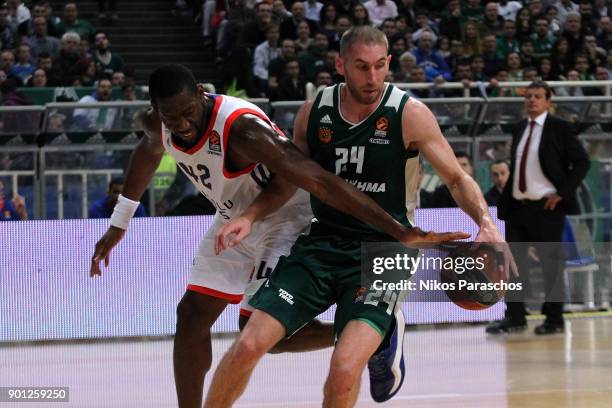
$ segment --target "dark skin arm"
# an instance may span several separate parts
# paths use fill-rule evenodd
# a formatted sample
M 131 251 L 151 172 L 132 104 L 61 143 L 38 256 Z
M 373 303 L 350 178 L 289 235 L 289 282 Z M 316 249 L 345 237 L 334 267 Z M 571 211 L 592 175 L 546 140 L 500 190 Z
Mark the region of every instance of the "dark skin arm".
M 164 153 L 164 148 L 161 139 L 161 121 L 156 112 L 151 109 L 145 115 L 143 121 L 145 133 L 144 137 L 140 140 L 130 157 L 127 169 L 125 175 L 125 180 L 124 189 L 122 195 L 134 201 L 139 201 L 154 175 Z M 90 269 L 90 276 L 101 276 L 100 263 L 103 259 L 106 267 L 108 265 L 112 248 L 118 244 L 125 234 L 125 230 L 112 226 L 111 225 L 107 231 L 96 244 L 94 253 Z
M 297 146 L 274 130 L 268 122 L 254 115 L 246 114 L 237 119 L 232 126 L 228 148 L 228 157 L 232 158 L 232 165 L 236 168 L 243 168 L 252 163 L 259 162 L 275 173 L 284 175 L 286 180 L 318 197 L 323 202 L 379 228 L 402 243 L 412 245 L 467 238 L 469 234 L 459 233 L 437 234 L 424 232 L 417 228 L 407 228 L 389 215 L 370 197 L 335 175 L 325 170 L 305 155 Z M 305 134 L 307 113 L 307 103 L 300 111 L 296 120 L 296 132 L 297 142 L 304 150 L 306 147 L 303 138 Z

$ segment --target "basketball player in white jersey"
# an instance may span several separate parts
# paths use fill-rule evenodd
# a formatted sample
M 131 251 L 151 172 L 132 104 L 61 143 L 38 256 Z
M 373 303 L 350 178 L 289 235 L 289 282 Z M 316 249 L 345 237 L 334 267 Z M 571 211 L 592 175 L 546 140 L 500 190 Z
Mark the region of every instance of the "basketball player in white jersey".
M 168 151 L 195 186 L 218 208 L 213 224 L 202 241 L 190 272 L 187 290 L 177 308 L 177 329 L 174 344 L 174 368 L 179 407 L 201 407 L 204 377 L 211 364 L 210 328 L 228 303 L 239 303 L 246 295 L 253 294 L 274 267 L 279 257 L 288 253 L 298 234 L 309 224 L 311 216 L 307 194 L 294 186 L 305 189 L 329 204 L 381 229 L 399 241 L 409 245 L 425 242 L 437 242 L 465 238 L 467 233 L 425 233 L 415 228 L 409 229 L 389 216 L 369 197 L 306 157 L 278 130 L 261 110 L 249 102 L 228 96 L 207 94 L 185 67 L 171 63 L 154 71 L 148 81 L 152 107 L 144 119 L 145 135 L 134 150 L 126 172 L 124 190 L 114 210 L 109 229 L 96 245 L 90 272 L 91 276 L 101 275 L 100 263 L 103 259 L 108 266 L 110 250 L 122 239 L 140 198 L 151 180 L 164 152 Z M 305 351 L 333 345 L 334 335 L 332 326 L 313 321 L 293 338 L 278 344 L 277 351 Z M 224 225 L 240 216 L 249 219 L 254 228 L 243 241 L 220 254 L 215 238 Z M 241 324 L 250 313 L 248 304 L 244 301 L 241 306 Z

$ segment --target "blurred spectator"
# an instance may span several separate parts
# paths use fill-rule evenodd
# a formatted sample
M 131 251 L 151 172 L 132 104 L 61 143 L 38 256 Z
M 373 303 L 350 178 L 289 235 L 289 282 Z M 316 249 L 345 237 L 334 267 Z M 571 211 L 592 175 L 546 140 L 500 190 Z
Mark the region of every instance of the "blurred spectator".
M 506 59 L 506 66 L 509 78 L 509 81 L 523 81 L 523 72 L 521 68 L 522 64 L 521 63 L 521 59 L 519 54 L 515 52 L 511 52 Z
M 94 131 L 98 130 L 103 131 L 113 129 L 113 125 L 118 112 L 116 108 L 109 108 L 104 107 L 100 108 L 83 108 L 75 109 L 73 116 L 76 127 L 81 131 Z M 96 89 L 93 94 L 82 97 L 78 103 L 87 103 L 106 102 L 111 100 L 112 86 L 110 79 L 99 79 Z
M 445 36 L 440 36 L 438 40 L 438 51 L 442 57 L 446 60 L 447 60 L 450 55 L 450 47 L 451 49 L 450 40 Z M 413 44 L 408 44 L 407 42 L 407 48 L 411 50 L 413 48 L 414 48 Z
M 113 87 L 122 87 L 126 82 L 126 78 L 125 74 L 121 71 L 115 71 L 112 76 L 111 78 L 111 82 Z
M 4 183 L 0 180 L 0 221 L 9 221 L 28 220 L 28 215 L 24 197 L 17 195 L 10 200 L 5 199 Z
M 333 0 L 334 5 L 336 6 L 336 10 L 339 16 L 340 15 L 346 15 L 350 17 L 352 19 L 351 15 L 353 9 L 355 5 L 360 4 L 361 4 L 359 0 Z
M 227 15 L 227 19 L 222 20 L 219 25 L 217 36 L 217 53 L 220 57 L 224 58 L 230 55 L 235 48 L 233 47 L 238 41 L 242 28 L 249 23 L 255 20 L 255 12 L 250 8 L 246 6 L 246 0 L 235 0 L 230 3 L 230 7 Z
M 32 132 L 32 121 L 39 119 L 38 114 L 34 113 L 34 118 L 31 113 L 15 112 L 3 112 L 1 118 L 2 128 L 4 132 L 11 133 Z M 20 106 L 31 105 L 31 102 L 18 90 L 16 81 L 10 77 L 0 83 L 0 92 L 2 96 L 1 106 Z
M 33 5 L 32 10 L 32 24 L 34 24 L 33 20 L 39 17 L 43 17 L 47 23 L 47 35 L 51 37 L 59 38 L 61 35 L 56 31 L 56 25 L 60 22 L 59 18 L 51 16 L 51 8 L 48 0 L 39 0 Z
M 317 23 L 311 20 L 306 19 L 305 14 L 305 10 L 304 3 L 300 1 L 297 1 L 292 4 L 290 9 L 292 16 L 292 18 L 286 20 L 281 24 L 280 29 L 280 38 L 282 39 L 287 38 L 296 39 L 297 32 L 297 28 L 299 23 L 304 21 L 308 23 L 310 30 L 311 34 L 317 31 Z
M 335 83 L 339 83 L 344 82 L 344 77 L 337 71 L 335 62 L 339 55 L 339 51 L 334 49 L 330 49 L 325 52 L 324 66 L 317 69 L 317 73 L 322 70 L 331 73 L 332 77 L 332 81 Z
M 67 32 L 62 35 L 60 52 L 57 61 L 57 65 L 61 84 L 70 86 L 75 78 L 78 77 L 78 65 L 80 58 L 79 50 L 80 36 L 75 32 Z
M 465 54 L 465 50 L 463 46 L 463 42 L 460 40 L 451 40 L 451 50 L 450 54 L 446 60 L 448 66 L 451 73 L 455 72 L 459 63 L 469 57 Z
M 507 160 L 497 160 L 492 162 L 490 166 L 490 174 L 493 185 L 489 191 L 484 195 L 486 201 L 489 206 L 497 206 L 499 200 L 509 177 L 509 164 Z
M 560 31 L 561 27 L 561 24 L 559 23 L 558 16 L 558 12 L 557 8 L 553 5 L 549 5 L 545 10 L 545 15 L 549 22 L 549 29 L 551 33 L 552 34 L 556 34 Z
M 423 68 L 426 76 L 427 82 L 431 82 L 440 83 L 451 79 L 451 74 L 444 58 L 433 49 L 433 34 L 427 31 L 422 33 L 418 43 L 418 47 L 413 50 L 413 54 L 415 55 L 417 61 L 417 65 Z
M 77 86 L 90 87 L 95 85 L 97 75 L 96 66 L 94 61 L 90 59 L 81 58 L 78 62 L 76 69 L 78 80 L 78 85 L 74 85 Z
M 108 19 L 114 21 L 118 20 L 117 9 L 117 0 L 98 0 L 98 9 L 99 13 L 98 18 L 102 21 Z
M 406 26 L 415 27 L 416 23 L 417 12 L 415 8 L 415 0 L 401 0 L 398 5 L 398 17 L 403 16 L 405 19 Z
M 423 68 L 419 66 L 416 66 L 411 69 L 409 80 L 410 83 L 427 83 L 426 79 L 425 72 Z M 432 93 L 431 88 L 426 88 L 422 89 L 411 89 L 410 92 L 415 96 L 419 98 L 429 98 Z
M 485 7 L 484 17 L 482 22 L 479 26 L 481 38 L 488 34 L 492 34 L 496 36 L 502 32 L 504 19 L 498 14 L 498 4 L 494 2 L 488 2 Z
M 7 0 L 6 4 L 8 9 L 8 20 L 10 25 L 14 27 L 14 31 L 17 35 L 19 39 L 27 36 L 29 30 L 31 18 L 31 14 L 29 8 L 20 0 Z
M 257 45 L 263 43 L 266 39 L 266 30 L 271 23 L 272 11 L 272 7 L 269 3 L 261 2 L 255 6 L 256 17 L 255 20 L 248 22 L 243 28 L 240 35 L 239 45 L 242 47 L 246 47 L 253 51 Z
M 481 55 L 477 55 L 472 58 L 470 65 L 473 81 L 487 81 L 489 78 L 489 76 L 485 74 L 484 70 L 485 66 L 484 60 Z
M 481 0 L 466 0 L 465 5 L 462 10 L 462 15 L 468 20 L 476 22 L 480 22 L 483 21 L 484 15 L 484 9 L 481 4 Z
M 286 69 L 286 73 L 284 77 L 280 82 L 278 92 L 278 100 L 283 101 L 302 101 L 306 99 L 305 94 L 305 88 L 306 82 L 300 74 L 300 63 L 296 60 L 287 61 Z
M 35 70 L 35 66 L 31 62 L 30 47 L 25 44 L 18 46 L 17 53 L 17 60 L 12 69 L 12 73 L 16 76 L 20 78 L 22 84 L 26 83 L 26 82 Z
M 541 58 L 539 61 L 538 72 L 539 75 L 542 81 L 549 81 L 553 80 L 552 77 L 552 67 L 551 60 L 548 58 Z
M 609 49 L 607 54 L 606 67 L 609 73 L 608 77 L 609 77 L 610 80 L 612 80 L 612 49 Z
M 287 38 L 287 39 L 282 40 L 280 52 L 279 56 L 271 61 L 268 67 L 268 85 L 267 83 L 268 96 L 276 95 L 276 94 L 280 81 L 284 76 L 287 61 L 295 59 L 296 55 L 295 48 L 295 42 L 291 39 Z M 305 27 L 309 26 L 304 22 Z
M 555 42 L 551 56 L 552 72 L 552 76 L 554 80 L 558 80 L 559 76 L 563 74 L 573 66 L 573 58 L 570 53 L 569 44 L 566 38 L 562 37 Z
M 602 66 L 598 66 L 595 70 L 594 80 L 600 81 L 604 81 L 609 80 L 608 73 L 608 69 Z M 606 86 L 601 87 L 591 87 L 587 88 L 587 95 L 592 96 L 606 96 Z
M 544 13 L 544 11 L 543 4 L 541 0 L 530 0 L 527 2 L 525 2 L 529 10 L 532 17 L 538 16 Z M 551 1 L 550 0 L 546 0 L 547 4 Z
M 368 10 L 369 17 L 373 25 L 377 26 L 381 25 L 383 21 L 387 18 L 394 18 L 398 16 L 398 12 L 397 5 L 391 0 L 369 0 L 364 3 L 364 7 Z
M 458 207 L 449 189 L 445 184 L 442 184 L 434 190 L 431 202 L 431 206 L 434 208 L 445 208 Z M 463 171 L 473 178 L 474 172 L 470 156 L 466 153 L 458 150 L 455 155 Z
M 582 0 L 579 5 L 579 13 L 581 16 L 581 24 L 585 33 L 587 34 L 592 33 L 594 34 L 597 30 L 597 20 L 594 18 L 592 10 L 592 4 L 587 0 Z
M 323 32 L 319 32 L 315 35 L 313 45 L 308 50 L 298 55 L 298 57 L 303 75 L 306 80 L 311 82 L 313 81 L 317 70 L 325 65 L 325 59 L 326 53 L 329 48 L 329 42 L 327 37 Z
M 600 47 L 606 50 L 612 49 L 612 21 L 610 16 L 602 16 L 599 22 L 599 30 L 597 36 L 597 42 Z
M 96 51 L 92 54 L 96 65 L 97 75 L 98 77 L 107 76 L 111 76 L 116 71 L 121 71 L 124 65 L 123 58 L 115 53 L 112 53 L 110 49 L 110 42 L 106 34 L 102 32 L 98 32 L 95 36 L 95 43 Z
M 339 15 L 336 21 L 336 44 L 334 44 L 334 48 L 335 48 L 339 50 L 339 42 L 343 34 L 351 28 L 352 24 L 350 19 L 348 15 Z
M 528 66 L 535 66 L 537 62 L 534 56 L 534 47 L 533 43 L 529 38 L 521 43 L 520 51 L 520 55 L 521 61 L 523 67 Z
M 565 96 L 582 97 L 586 95 L 582 87 L 572 86 L 568 86 L 566 87 L 557 87 L 555 93 L 559 96 Z M 567 72 L 567 75 L 561 77 L 562 80 L 567 81 L 581 81 L 579 72 L 575 69 L 572 69 Z
M 327 3 L 320 10 L 320 16 L 318 24 L 319 26 L 319 32 L 323 32 L 327 35 L 330 46 L 335 43 L 339 44 L 339 40 L 336 29 L 336 25 L 337 15 L 336 8 L 333 3 Z
M 296 54 L 305 51 L 312 45 L 313 39 L 310 35 L 310 24 L 306 21 L 302 21 L 298 23 L 296 34 L 297 32 L 296 38 L 294 43 L 295 49 Z M 291 37 L 286 37 L 287 39 L 291 39 Z
M 392 57 L 390 64 L 390 70 L 395 73 L 400 71 L 400 56 L 406 52 L 407 50 L 404 37 L 398 34 L 390 40 L 390 53 Z
M 89 207 L 88 218 L 92 219 L 97 218 L 110 218 L 119 196 L 123 192 L 124 182 L 123 178 L 113 178 L 110 182 L 108 186 L 107 196 L 96 201 Z M 139 204 L 134 215 L 136 217 L 145 217 L 146 215 L 145 209 L 143 205 Z
M 266 40 L 255 48 L 253 60 L 253 74 L 257 83 L 256 85 L 261 97 L 265 97 L 266 93 L 269 76 L 269 66 L 271 61 L 275 59 L 280 55 L 280 51 L 278 47 L 279 33 L 279 26 L 270 23 L 266 31 Z
M 547 19 L 543 16 L 538 16 L 535 21 L 535 31 L 530 37 L 533 43 L 534 47 L 534 52 L 533 54 L 535 58 L 540 59 L 544 57 L 549 58 L 552 52 L 554 41 L 554 37 L 549 31 L 549 23 Z
M 50 112 L 48 121 L 47 126 L 46 132 L 51 133 L 61 133 L 66 131 L 65 124 L 66 117 L 64 114 L 60 113 L 56 110 Z
M 17 33 L 11 26 L 8 19 L 8 9 L 4 3 L 0 7 L 0 39 L 2 50 L 13 49 L 15 44 Z
M 505 20 L 503 28 L 503 37 L 498 38 L 496 47 L 497 53 L 497 58 L 501 60 L 505 60 L 509 53 L 513 52 L 520 53 L 520 45 L 516 37 L 516 25 L 514 21 L 510 20 Z
M 0 53 L 0 69 L 6 73 L 7 79 L 12 79 L 16 82 L 17 86 L 22 86 L 23 82 L 19 76 L 15 75 L 13 71 L 15 64 L 15 56 L 13 52 L 9 50 L 5 50 Z
M 354 26 L 367 25 L 372 25 L 367 8 L 361 4 L 357 4 L 353 7 L 350 15 Z
M 93 55 L 91 51 L 91 48 L 90 43 L 87 39 L 83 38 L 81 38 L 79 44 L 79 52 L 81 57 L 84 58 L 89 59 L 93 59 Z
M 503 20 L 510 20 L 514 21 L 516 17 L 517 12 L 523 7 L 521 3 L 517 1 L 506 1 L 502 0 L 498 2 L 498 12 L 500 16 Z
M 531 82 L 538 80 L 538 69 L 532 66 L 528 66 L 523 69 L 523 76 L 522 80 L 524 81 Z M 524 91 L 526 89 L 523 89 L 523 93 Z
M 37 88 L 42 87 L 46 87 L 47 85 L 47 76 L 45 71 L 41 68 L 37 68 L 29 79 L 26 84 L 26 86 L 31 87 Z
M 483 51 L 483 47 L 478 28 L 476 21 L 466 21 L 463 27 L 462 35 L 462 39 L 464 51 L 464 55 L 469 58 L 473 57 L 475 55 L 480 55 Z
M 487 92 L 488 96 L 493 97 L 508 97 L 517 96 L 516 89 L 511 87 L 501 87 L 499 82 L 506 82 L 510 81 L 509 75 L 507 69 L 501 69 L 490 81 L 489 87 L 487 88 Z
M 596 19 L 599 19 L 604 16 L 609 16 L 611 15 L 611 11 L 608 6 L 608 1 L 606 0 L 594 0 L 593 3 L 593 14 Z
M 310 20 L 318 22 L 320 21 L 320 12 L 323 7 L 323 3 L 316 0 L 308 0 L 304 1 L 305 17 Z M 334 7 L 334 13 L 335 11 L 335 5 Z M 327 3 L 330 4 L 332 3 Z
M 582 31 L 580 14 L 576 13 L 569 13 L 566 17 L 564 28 L 562 35 L 568 42 L 569 48 L 571 53 L 582 52 L 584 49 L 584 34 Z
M 591 34 L 585 36 L 585 52 L 589 61 L 589 64 L 591 68 L 601 65 L 605 63 L 607 57 L 607 53 L 605 49 L 601 48 L 597 45 L 597 41 L 595 35 Z
M 480 96 L 480 91 L 476 88 L 470 88 L 473 81 L 473 77 L 471 67 L 469 60 L 464 60 L 458 64 L 456 72 L 453 79 L 456 82 L 460 82 L 463 84 L 464 88 L 469 89 L 469 97 L 476 97 Z M 464 89 L 455 89 L 453 90 L 449 90 L 444 92 L 445 96 L 450 97 L 465 97 Z
M 317 89 L 321 87 L 326 87 L 334 85 L 334 81 L 333 80 L 332 75 L 329 71 L 322 70 L 317 73 L 314 84 Z
M 48 36 L 48 23 L 44 16 L 40 16 L 33 19 L 33 34 L 27 39 L 27 43 L 30 47 L 31 56 L 34 61 L 38 60 L 38 57 L 41 52 L 45 52 L 49 54 L 54 58 L 58 57 L 61 44 L 60 39 Z
M 95 28 L 87 21 L 78 18 L 78 9 L 76 3 L 70 2 L 65 4 L 63 18 L 56 26 L 58 35 L 62 35 L 69 32 L 76 32 L 80 37 L 86 38 L 91 41 L 94 37 L 95 33 Z
M 440 28 L 440 34 L 446 35 L 450 39 L 456 39 L 461 38 L 461 29 L 465 19 L 464 18 L 461 12 L 461 4 L 459 0 L 452 0 L 448 2 L 447 9 L 442 15 L 441 21 L 439 26 Z
M 58 71 L 53 64 L 53 60 L 50 54 L 45 52 L 41 52 L 38 57 L 37 67 L 41 68 L 45 71 L 47 79 L 47 86 L 51 87 L 55 87 L 61 84 Z
M 276 24 L 280 26 L 284 21 L 292 17 L 292 15 L 286 8 L 283 0 L 273 0 L 272 19 L 272 23 Z
M 518 11 L 515 22 L 516 30 L 516 37 L 519 42 L 520 43 L 529 38 L 532 33 L 532 26 L 530 8 L 524 7 Z
M 582 54 L 576 54 L 574 62 L 574 68 L 579 74 L 579 80 L 591 80 L 592 76 L 589 71 L 589 63 L 586 55 Z
M 558 20 L 561 25 L 565 24 L 566 19 L 570 14 L 574 13 L 579 15 L 579 9 L 578 5 L 570 0 L 559 0 L 553 5 L 557 8 L 558 14 Z

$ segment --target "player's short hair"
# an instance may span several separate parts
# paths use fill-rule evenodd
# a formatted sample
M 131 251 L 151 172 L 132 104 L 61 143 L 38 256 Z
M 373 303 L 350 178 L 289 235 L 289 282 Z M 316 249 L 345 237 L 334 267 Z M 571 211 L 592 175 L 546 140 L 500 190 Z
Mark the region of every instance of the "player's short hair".
M 148 82 L 150 99 L 154 104 L 158 98 L 166 98 L 174 96 L 186 89 L 197 95 L 197 84 L 195 78 L 190 70 L 181 64 L 168 64 L 160 67 L 153 71 L 150 76 Z
M 495 165 L 503 164 L 507 165 L 508 168 L 510 168 L 510 164 L 508 160 L 504 159 L 497 159 L 499 160 L 492 161 L 490 165 L 490 169 L 491 168 Z
M 388 51 L 388 41 L 386 36 L 380 29 L 365 25 L 353 27 L 346 31 L 343 35 L 340 42 L 340 54 L 343 58 L 354 43 L 362 43 L 376 45 L 374 44 L 384 45 Z
M 471 163 L 471 157 L 467 152 L 463 151 L 455 151 L 455 156 L 457 159 L 462 158 L 467 158 L 470 163 Z

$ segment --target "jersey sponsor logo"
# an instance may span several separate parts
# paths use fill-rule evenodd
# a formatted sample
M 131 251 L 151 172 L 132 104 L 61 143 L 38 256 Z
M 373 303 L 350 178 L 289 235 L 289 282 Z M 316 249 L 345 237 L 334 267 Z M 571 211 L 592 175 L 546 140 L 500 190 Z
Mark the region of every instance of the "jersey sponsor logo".
M 331 129 L 326 127 L 320 127 L 318 130 L 318 137 L 321 143 L 327 144 L 331 142 L 333 133 Z
M 321 117 L 320 123 L 327 124 L 332 124 L 331 118 L 330 118 L 328 114 L 326 114 L 322 119 Z
M 390 142 L 389 140 L 385 138 L 386 139 L 374 137 L 369 139 L 369 142 L 373 144 L 389 144 Z
M 295 304 L 294 303 L 293 299 L 293 295 L 284 290 L 279 288 L 279 297 L 284 300 L 291 305 Z
M 211 133 L 209 140 L 209 147 L 208 149 L 209 153 L 216 155 L 221 155 L 221 138 L 219 134 L 215 129 Z
M 355 180 L 346 179 L 346 181 L 362 192 L 382 193 L 386 192 L 386 183 L 379 183 L 363 182 Z

